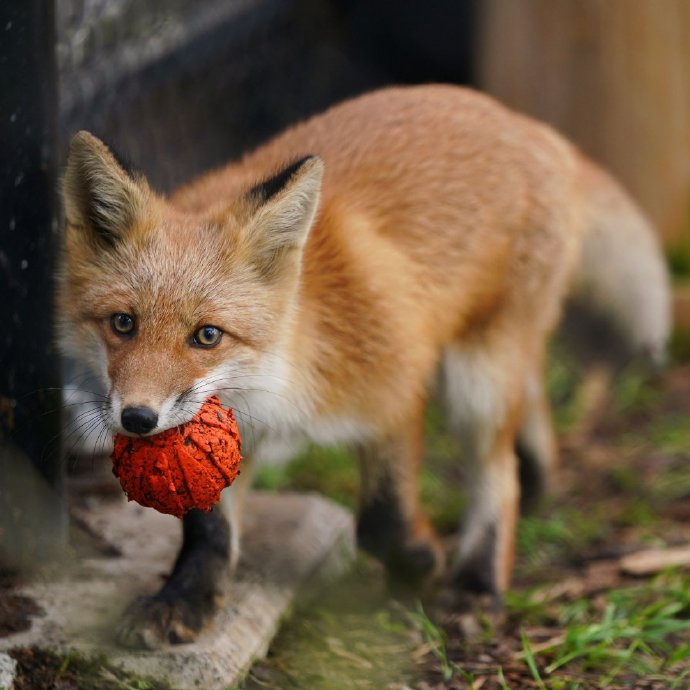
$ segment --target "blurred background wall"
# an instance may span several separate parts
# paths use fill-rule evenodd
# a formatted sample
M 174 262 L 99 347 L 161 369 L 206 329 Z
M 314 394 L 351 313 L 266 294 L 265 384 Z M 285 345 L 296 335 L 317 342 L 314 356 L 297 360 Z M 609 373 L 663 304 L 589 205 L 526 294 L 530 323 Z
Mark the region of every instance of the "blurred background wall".
M 151 0 L 56 0 L 57 40 L 61 134 L 64 140 L 78 127 L 90 128 L 118 147 L 165 189 L 254 145 L 287 124 L 353 94 L 385 84 L 445 81 L 474 85 L 492 93 L 510 105 L 548 121 L 576 141 L 585 151 L 608 166 L 625 182 L 671 244 L 682 241 L 690 230 L 690 3 L 686 0 L 403 0 Z
M 403 0 L 175 0 L 56 0 L 61 133 L 65 140 L 76 128 L 87 127 L 108 140 L 167 188 L 254 145 L 287 124 L 346 96 L 389 83 L 444 81 L 476 85 L 517 108 L 552 123 L 620 177 L 650 215 L 669 244 L 681 241 L 690 230 L 690 3 L 685 0 Z
M 478 28 L 476 81 L 479 87 L 495 94 L 509 105 L 550 122 L 580 145 L 588 154 L 605 164 L 623 181 L 652 219 L 669 245 L 680 241 L 690 230 L 690 2 L 683 0 L 483 0 Z
M 511 106 L 549 122 L 572 139 L 589 155 L 606 166 L 623 182 L 654 223 L 667 250 L 676 278 L 674 317 L 678 328 L 690 331 L 690 75 L 690 2 L 683 0 L 477 0 L 475 84 Z
M 166 190 L 211 165 L 216 165 L 252 147 L 286 125 L 347 97 L 388 83 L 433 80 L 466 82 L 470 78 L 472 3 L 453 0 L 382 2 L 353 0 L 56 0 L 60 94 L 61 136 L 64 141 L 78 128 L 88 128 L 102 137 L 153 178 L 153 183 Z

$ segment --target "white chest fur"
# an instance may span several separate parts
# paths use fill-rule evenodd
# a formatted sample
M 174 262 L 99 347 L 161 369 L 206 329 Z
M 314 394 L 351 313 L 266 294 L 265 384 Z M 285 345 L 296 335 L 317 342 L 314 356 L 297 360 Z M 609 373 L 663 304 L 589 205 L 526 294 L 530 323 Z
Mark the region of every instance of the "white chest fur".
M 255 461 L 280 462 L 289 460 L 309 442 L 321 445 L 349 444 L 365 441 L 373 432 L 364 421 L 350 414 L 319 414 L 318 383 L 294 371 L 289 362 L 280 357 L 274 355 L 263 359 L 259 373 L 236 377 L 236 389 L 221 394 L 224 403 L 233 407 L 240 429 L 245 450 Z

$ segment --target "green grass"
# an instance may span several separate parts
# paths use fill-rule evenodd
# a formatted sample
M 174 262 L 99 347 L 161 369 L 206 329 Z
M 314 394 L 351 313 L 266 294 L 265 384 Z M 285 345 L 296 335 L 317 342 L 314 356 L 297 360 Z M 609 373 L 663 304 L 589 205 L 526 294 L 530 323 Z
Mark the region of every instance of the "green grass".
M 254 666 L 243 687 L 250 690 L 269 688 L 273 690 L 343 690 L 347 688 L 379 690 L 397 682 L 403 687 L 414 680 L 413 651 L 419 643 L 419 637 L 413 624 L 408 620 L 404 609 L 389 599 L 381 570 L 368 559 L 361 557 L 350 575 L 334 585 L 317 588 L 301 601 L 276 638 L 268 658 Z
M 558 507 L 544 508 L 544 515 L 530 516 L 523 516 L 519 522 L 517 543 L 519 558 L 518 566 L 523 574 L 536 573 L 552 562 L 559 561 L 568 561 L 571 557 L 582 554 L 589 547 L 599 541 L 605 540 L 609 535 L 612 527 L 610 517 L 604 506 L 586 513 L 567 506 Z
M 673 415 L 664 418 L 654 425 L 648 438 L 648 442 L 661 451 L 672 454 L 676 454 L 687 453 L 690 448 L 690 421 L 687 415 Z
M 649 372 L 640 367 L 630 366 L 624 375 L 614 379 L 612 391 L 614 403 L 619 414 L 647 411 L 653 411 L 662 398 L 662 393 L 659 388 L 651 384 Z
M 632 687 L 634 680 L 650 682 L 653 678 L 665 687 L 690 688 L 690 574 L 669 570 L 643 584 L 614 588 L 600 595 L 579 597 L 572 601 L 554 602 L 543 596 L 543 587 L 526 592 L 510 593 L 506 601 L 509 614 L 518 617 L 521 623 L 518 633 L 520 649 L 506 666 L 500 664 L 480 675 L 494 675 L 502 688 L 509 687 L 506 677 L 509 669 L 513 676 L 522 665 L 524 676 L 532 678 L 533 686 L 543 690 L 560 690 L 587 687 Z M 460 678 L 472 689 L 479 676 L 462 669 L 448 654 L 446 633 L 430 620 L 421 607 L 409 616 L 437 660 L 444 682 Z M 544 626 L 554 626 L 554 617 L 563 633 L 546 645 L 539 637 Z
M 449 659 L 446 646 L 447 639 L 445 632 L 428 617 L 422 605 L 418 603 L 415 611 L 409 611 L 408 617 L 413 626 L 418 629 L 421 634 L 423 640 L 428 646 L 440 665 L 442 674 L 444 681 L 449 681 L 457 671 Z
M 690 329 L 686 330 L 677 329 L 673 332 L 669 348 L 672 362 L 682 363 L 690 362 Z
M 352 509 L 356 506 L 356 499 L 359 482 L 357 464 L 353 453 L 342 447 L 321 447 L 311 446 L 296 459 L 285 465 L 265 466 L 258 470 L 255 485 L 258 488 L 273 490 L 279 489 L 284 490 L 317 491 Z
M 572 427 L 581 417 L 583 412 L 583 406 L 579 388 L 580 378 L 578 368 L 564 345 L 555 340 L 551 347 L 551 357 L 546 376 L 546 385 L 548 397 L 552 404 L 554 424 L 558 431 L 565 431 Z
M 669 266 L 674 277 L 681 279 L 690 279 L 690 241 L 686 241 L 678 243 L 667 251 Z M 690 236 L 690 228 L 689 233 Z
M 533 679 L 537 682 L 537 685 L 540 690 L 546 690 L 543 680 L 527 635 L 523 632 L 521 635 L 521 639 L 523 655 Z
M 569 675 L 580 673 L 596 674 L 601 688 L 630 677 L 647 678 L 657 676 L 671 680 L 688 677 L 690 669 L 690 574 L 670 570 L 641 585 L 613 589 L 598 597 L 583 597 L 561 605 L 556 613 L 565 635 L 548 647 L 541 646 L 538 653 L 533 653 L 529 639 L 529 628 L 522 631 L 524 659 L 535 679 L 539 677 L 540 687 L 552 688 L 561 682 L 557 674 L 566 668 Z M 555 615 L 539 596 L 539 589 L 525 596 L 508 598 L 508 605 L 512 612 L 524 617 L 529 614 L 531 625 L 538 625 Z M 540 611 L 545 620 L 538 621 Z

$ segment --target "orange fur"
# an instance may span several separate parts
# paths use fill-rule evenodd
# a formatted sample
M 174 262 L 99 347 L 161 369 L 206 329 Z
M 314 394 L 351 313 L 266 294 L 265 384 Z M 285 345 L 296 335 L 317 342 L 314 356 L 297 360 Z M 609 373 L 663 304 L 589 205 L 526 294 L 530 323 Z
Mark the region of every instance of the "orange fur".
M 204 176 L 165 199 L 152 194 L 143 181 L 126 179 L 101 143 L 83 133 L 74 140 L 67 176 L 67 251 L 58 304 L 64 348 L 101 367 L 119 404 L 174 405 L 174 397 L 190 390 L 219 394 L 236 407 L 250 450 L 261 456 L 269 440 L 279 444 L 305 436 L 320 442 L 343 441 L 363 447 L 364 476 L 361 517 L 373 521 L 392 511 L 401 530 L 393 564 L 417 537 L 428 539 L 429 531 L 416 502 L 416 471 L 422 454 L 417 435 L 428 388 L 441 368 L 452 420 L 475 472 L 475 515 L 469 514 L 459 567 L 475 561 L 486 543 L 496 593 L 508 586 L 519 491 L 513 446 L 524 404 L 527 376 L 539 382 L 545 339 L 555 325 L 590 222 L 592 165 L 550 128 L 511 112 L 487 96 L 454 86 L 427 86 L 386 90 L 356 98 L 292 128 L 238 162 Z M 269 200 L 247 193 L 255 184 L 308 153 L 324 161 L 316 216 L 321 166 L 315 158 L 302 165 Z M 89 227 L 88 207 L 106 193 L 123 203 L 102 234 L 116 237 L 107 247 Z M 204 351 L 188 347 L 191 333 L 206 322 L 226 332 L 217 348 Z M 136 315 L 137 336 L 125 340 L 109 333 L 108 317 L 120 311 Z M 193 416 L 199 401 L 195 398 L 166 418 L 168 425 Z M 392 487 L 384 505 L 371 506 L 388 482 Z M 548 425 L 548 413 L 534 413 L 539 423 Z M 108 224 L 108 198 L 100 222 Z M 535 395 L 536 412 L 544 397 Z

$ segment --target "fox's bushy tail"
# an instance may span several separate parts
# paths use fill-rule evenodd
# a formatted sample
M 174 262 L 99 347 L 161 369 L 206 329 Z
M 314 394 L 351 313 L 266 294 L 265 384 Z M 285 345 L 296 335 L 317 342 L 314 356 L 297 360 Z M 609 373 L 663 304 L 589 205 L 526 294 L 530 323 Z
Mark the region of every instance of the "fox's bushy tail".
M 641 360 L 657 369 L 665 364 L 671 327 L 671 295 L 669 271 L 657 236 L 650 222 L 630 197 L 612 177 L 593 163 L 583 158 L 581 168 L 585 223 L 581 260 L 576 270 L 560 330 L 565 345 L 589 365 L 594 364 L 583 380 L 590 380 L 581 402 L 586 410 L 579 424 L 585 424 L 606 400 L 606 390 L 612 372 L 634 360 Z M 527 390 L 516 449 L 519 458 L 523 510 L 535 504 L 551 477 L 556 461 L 555 440 L 542 386 Z
M 586 226 L 580 264 L 576 272 L 569 306 L 566 313 L 566 331 L 568 338 L 582 335 L 589 342 L 589 349 L 597 348 L 596 354 L 619 362 L 642 356 L 656 366 L 665 364 L 672 319 L 670 276 L 656 232 L 649 221 L 631 198 L 613 178 L 595 164 L 583 159 L 582 178 L 586 212 Z

